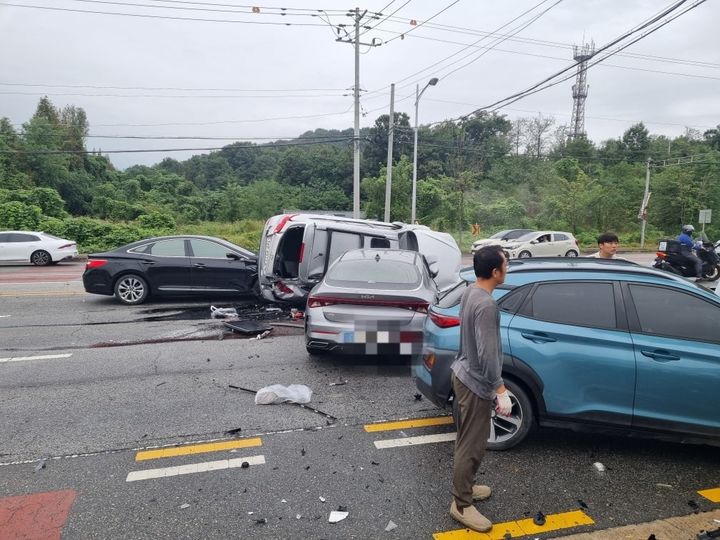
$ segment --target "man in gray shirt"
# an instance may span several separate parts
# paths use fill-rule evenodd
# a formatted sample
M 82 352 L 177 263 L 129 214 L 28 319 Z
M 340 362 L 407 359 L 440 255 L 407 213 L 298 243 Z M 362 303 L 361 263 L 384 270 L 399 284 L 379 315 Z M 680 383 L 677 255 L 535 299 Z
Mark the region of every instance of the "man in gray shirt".
M 475 508 L 473 501 L 488 499 L 492 491 L 488 486 L 474 484 L 474 479 L 485 452 L 490 431 L 491 412 L 494 407 L 498 415 L 510 416 L 512 409 L 512 404 L 502 379 L 502 352 L 499 323 L 499 311 L 492 295 L 495 288 L 504 282 L 508 265 L 506 257 L 501 247 L 496 245 L 483 247 L 475 253 L 473 261 L 476 281 L 467 288 L 461 300 L 460 317 L 460 348 L 456 359 L 452 366 L 452 382 L 457 409 L 457 436 L 455 446 L 453 468 L 453 499 L 450 510 L 451 516 L 467 528 L 483 532 L 492 529 L 492 523 Z

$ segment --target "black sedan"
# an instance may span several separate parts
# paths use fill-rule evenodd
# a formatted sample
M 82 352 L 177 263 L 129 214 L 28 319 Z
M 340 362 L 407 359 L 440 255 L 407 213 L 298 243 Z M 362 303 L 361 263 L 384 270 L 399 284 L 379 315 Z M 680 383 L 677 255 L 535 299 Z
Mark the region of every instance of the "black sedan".
M 230 294 L 258 295 L 257 268 L 257 255 L 222 239 L 203 236 L 169 236 L 141 240 L 110 251 L 90 255 L 83 276 L 84 289 L 90 293 L 115 296 L 121 303 L 132 305 L 142 304 L 150 295 L 202 295 L 206 296 Z

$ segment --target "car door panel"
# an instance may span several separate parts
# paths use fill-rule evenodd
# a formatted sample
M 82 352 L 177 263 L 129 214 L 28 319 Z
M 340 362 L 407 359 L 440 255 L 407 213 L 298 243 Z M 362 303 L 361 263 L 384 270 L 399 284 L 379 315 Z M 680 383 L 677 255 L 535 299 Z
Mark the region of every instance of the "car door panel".
M 632 340 L 616 314 L 615 289 L 612 283 L 545 283 L 538 285 L 528 297 L 520 311 L 511 319 L 508 330 L 508 340 L 512 356 L 524 362 L 537 372 L 544 385 L 543 393 L 547 415 L 567 417 L 580 420 L 595 420 L 626 426 L 631 423 L 635 381 L 635 359 Z M 598 303 L 595 310 L 587 310 L 590 302 Z
M 246 292 L 252 288 L 252 282 L 255 276 L 254 265 L 249 266 L 245 257 L 226 246 L 210 240 L 193 238 L 189 240 L 191 248 L 191 255 L 190 259 L 193 288 L 206 291 L 227 292 Z M 226 257 L 229 252 L 235 254 L 237 258 Z
M 190 258 L 187 254 L 183 239 L 170 239 L 156 242 L 146 251 L 138 256 L 138 264 L 148 281 L 152 289 L 162 292 L 179 292 L 192 290 L 192 283 L 190 267 Z
M 624 290 L 628 308 L 637 364 L 637 383 L 633 424 L 637 427 L 659 427 L 666 430 L 678 429 L 687 432 L 720 434 L 720 394 L 717 389 L 720 378 L 720 306 L 690 294 L 664 287 L 630 284 Z

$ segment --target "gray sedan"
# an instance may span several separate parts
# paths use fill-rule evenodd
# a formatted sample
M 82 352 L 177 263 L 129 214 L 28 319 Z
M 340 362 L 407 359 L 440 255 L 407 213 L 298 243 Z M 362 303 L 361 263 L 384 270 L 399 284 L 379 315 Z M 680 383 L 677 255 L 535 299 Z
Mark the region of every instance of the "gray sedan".
M 337 353 L 411 355 L 422 351 L 423 327 L 429 306 L 435 301 L 438 290 L 433 278 L 436 274 L 435 264 L 430 265 L 422 254 L 413 251 L 394 249 L 359 249 L 346 252 L 331 266 L 321 282 L 311 292 L 307 300 L 305 338 L 308 352 L 312 354 Z

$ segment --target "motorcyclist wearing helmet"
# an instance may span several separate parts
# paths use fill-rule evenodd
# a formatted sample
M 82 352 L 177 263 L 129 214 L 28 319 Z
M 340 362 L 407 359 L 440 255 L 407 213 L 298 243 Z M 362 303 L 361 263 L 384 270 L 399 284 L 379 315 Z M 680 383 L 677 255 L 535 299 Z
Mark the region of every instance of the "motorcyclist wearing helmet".
M 682 226 L 681 232 L 676 239 L 681 245 L 681 255 L 689 265 L 694 266 L 696 277 L 701 279 L 702 275 L 702 261 L 694 254 L 693 250 L 695 246 L 692 235 L 695 230 L 694 226 L 690 224 Z

